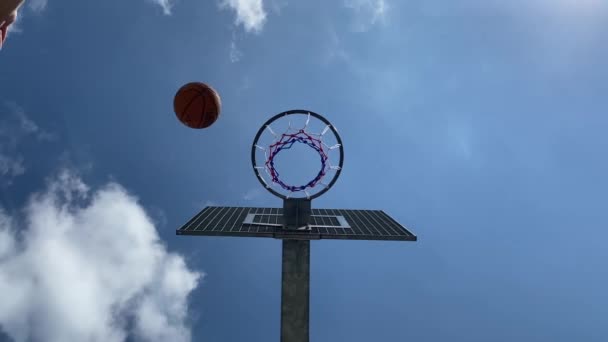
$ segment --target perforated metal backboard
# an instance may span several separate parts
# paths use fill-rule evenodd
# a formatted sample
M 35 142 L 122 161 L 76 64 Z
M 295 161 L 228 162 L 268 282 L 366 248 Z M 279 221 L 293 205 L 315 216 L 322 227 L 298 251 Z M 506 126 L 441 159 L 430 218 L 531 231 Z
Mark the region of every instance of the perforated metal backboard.
M 309 225 L 296 229 L 285 229 L 283 222 L 283 208 L 226 207 L 206 207 L 177 231 L 178 235 L 230 236 L 239 237 L 269 237 L 281 239 L 301 239 L 308 240 L 331 239 L 370 240 L 385 240 L 416 241 L 416 236 L 381 210 L 318 209 L 312 209 Z

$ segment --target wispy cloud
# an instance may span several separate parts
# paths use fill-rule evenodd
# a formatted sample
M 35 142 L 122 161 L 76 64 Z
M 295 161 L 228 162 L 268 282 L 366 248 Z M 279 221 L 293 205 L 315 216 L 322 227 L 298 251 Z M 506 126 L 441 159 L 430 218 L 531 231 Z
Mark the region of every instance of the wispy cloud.
M 164 210 L 159 207 L 155 206 L 148 206 L 148 213 L 154 225 L 160 229 L 164 228 L 167 225 L 168 221 L 167 215 Z
M 51 179 L 46 189 L 32 196 L 24 211 L 24 217 L 13 217 L 0 207 L 0 290 L 3 299 L 0 308 L 0 327 L 16 341 L 124 341 L 128 336 L 147 341 L 189 341 L 191 333 L 186 321 L 188 310 L 188 297 L 197 286 L 203 274 L 189 270 L 182 256 L 168 251 L 161 241 L 150 218 L 134 197 L 129 194 L 118 184 L 111 183 L 93 192 L 79 177 L 66 170 Z
M 18 122 L 20 131 L 26 134 L 34 135 L 37 139 L 45 141 L 53 140 L 56 138 L 55 135 L 42 129 L 32 120 L 27 116 L 24 109 L 20 106 L 13 102 L 7 102 L 6 105 L 8 109 L 17 120 Z
M 200 210 L 206 207 L 213 206 L 217 206 L 219 205 L 217 201 L 209 200 L 206 200 L 202 201 L 197 201 L 192 203 L 192 208 L 195 210 Z
M 174 2 L 174 0 L 147 0 L 153 2 L 160 6 L 162 9 L 164 14 L 167 15 L 171 15 L 171 10 L 173 6 Z
M 351 60 L 350 56 L 344 47 L 339 36 L 334 28 L 330 27 L 327 35 L 328 39 L 326 44 L 326 48 L 322 51 L 324 52 L 322 56 L 322 64 L 325 65 L 331 64 L 333 62 L 350 62 Z
M 48 0 L 28 0 L 28 6 L 32 11 L 37 12 L 41 12 L 45 10 L 47 8 Z
M 388 12 L 389 6 L 386 0 L 345 0 L 343 5 L 353 13 L 353 30 L 357 32 L 363 32 L 367 31 L 376 24 L 384 23 L 386 19 L 386 15 Z
M 17 176 L 21 175 L 25 172 L 25 168 L 23 164 L 23 159 L 20 155 L 15 157 L 6 155 L 0 153 L 0 176 L 7 181 L 8 184 L 10 184 L 10 180 Z
M 221 0 L 220 4 L 220 8 L 233 10 L 236 14 L 235 25 L 242 25 L 246 32 L 255 33 L 260 33 L 267 19 L 267 14 L 264 9 L 263 0 Z
M 208 207 L 213 207 L 217 206 L 217 203 L 215 201 L 207 200 L 206 200 L 204 204 L 203 205 L 203 206 Z
M 263 194 L 262 190 L 258 187 L 248 190 L 242 197 L 244 199 L 242 200 L 251 201 L 258 198 Z
M 23 156 L 19 152 L 18 145 L 26 140 L 51 141 L 55 139 L 54 135 L 42 129 L 32 120 L 26 115 L 25 110 L 14 102 L 7 102 L 0 106 L 0 113 L 3 114 L 0 120 L 0 180 L 2 185 L 10 185 L 14 178 L 25 173 L 26 169 Z
M 220 0 L 219 4 L 219 8 L 223 10 L 230 10 L 235 12 L 236 16 L 234 23 L 236 27 L 242 26 L 247 33 L 260 33 L 267 20 L 267 13 L 264 8 L 264 4 L 263 0 Z M 238 48 L 236 30 L 233 33 L 229 48 L 229 58 L 232 63 L 235 63 L 240 61 L 243 55 L 242 51 Z M 286 3 L 280 3 L 276 1 L 270 1 L 271 11 L 278 15 Z
M 203 207 L 213 206 L 217 206 L 218 205 L 215 201 L 207 200 L 203 203 Z
M 236 44 L 234 37 L 230 45 L 230 54 L 229 52 L 230 61 L 233 63 L 239 62 L 242 56 L 242 53 L 238 48 Z

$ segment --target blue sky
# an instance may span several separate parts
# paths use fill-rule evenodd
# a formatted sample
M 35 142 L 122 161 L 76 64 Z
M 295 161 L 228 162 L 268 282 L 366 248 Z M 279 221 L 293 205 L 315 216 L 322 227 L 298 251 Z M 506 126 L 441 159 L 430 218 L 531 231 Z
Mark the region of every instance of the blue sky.
M 259 126 L 275 113 L 302 107 L 323 114 L 339 128 L 345 147 L 345 168 L 334 188 L 313 203 L 314 207 L 383 209 L 419 235 L 418 243 L 331 241 L 312 242 L 310 341 L 606 341 L 608 337 L 608 273 L 604 264 L 608 257 L 607 160 L 608 94 L 608 3 L 599 0 L 457 1 L 350 0 L 337 2 L 273 0 L 181 1 L 35 1 L 27 2 L 0 55 L 0 341 L 270 341 L 279 339 L 281 243 L 277 240 L 175 237 L 175 230 L 205 205 L 281 206 L 280 200 L 263 191 L 250 168 L 250 145 Z M 207 130 L 190 130 L 176 121 L 171 99 L 181 84 L 197 80 L 213 85 L 222 96 L 223 110 L 218 121 Z

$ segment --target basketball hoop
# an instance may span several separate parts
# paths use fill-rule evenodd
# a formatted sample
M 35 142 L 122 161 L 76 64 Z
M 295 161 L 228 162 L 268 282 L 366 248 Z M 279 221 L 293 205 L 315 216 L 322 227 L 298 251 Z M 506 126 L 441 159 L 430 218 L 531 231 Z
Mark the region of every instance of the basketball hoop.
M 318 197 L 327 191 L 333 186 L 340 174 L 342 169 L 344 153 L 341 139 L 336 129 L 327 119 L 316 113 L 305 110 L 291 110 L 276 115 L 263 124 L 254 139 L 252 147 L 252 165 L 257 178 L 266 189 L 277 197 L 284 199 L 304 199 L 311 200 Z M 310 148 L 319 155 L 321 167 L 316 175 L 312 175 L 309 181 L 298 185 L 288 184 L 276 168 L 275 162 L 277 155 L 288 152 L 295 144 L 302 144 Z M 277 133 L 279 127 L 283 127 L 281 134 Z

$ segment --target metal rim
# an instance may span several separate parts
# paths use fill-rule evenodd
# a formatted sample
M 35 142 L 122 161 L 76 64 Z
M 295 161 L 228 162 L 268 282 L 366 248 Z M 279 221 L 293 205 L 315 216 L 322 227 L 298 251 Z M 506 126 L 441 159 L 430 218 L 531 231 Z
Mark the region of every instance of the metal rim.
M 285 116 L 295 114 L 309 114 L 326 124 L 335 136 L 337 143 L 341 146 L 339 147 L 340 155 L 338 167 L 332 179 L 324 189 L 308 197 L 303 197 L 311 200 L 320 196 L 331 189 L 341 174 L 344 158 L 344 152 L 341 138 L 336 129 L 328 120 L 319 114 L 308 110 L 296 109 L 283 112 L 276 115 L 267 120 L 260 128 L 255 136 L 251 150 L 251 156 L 252 166 L 256 177 L 263 187 L 276 196 L 282 199 L 291 198 L 284 195 L 275 190 L 269 185 L 265 181 L 256 167 L 256 145 L 259 139 L 266 128 L 268 126 L 273 122 Z

